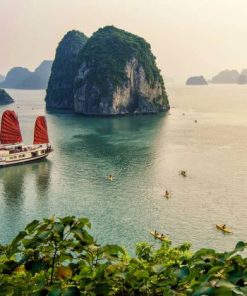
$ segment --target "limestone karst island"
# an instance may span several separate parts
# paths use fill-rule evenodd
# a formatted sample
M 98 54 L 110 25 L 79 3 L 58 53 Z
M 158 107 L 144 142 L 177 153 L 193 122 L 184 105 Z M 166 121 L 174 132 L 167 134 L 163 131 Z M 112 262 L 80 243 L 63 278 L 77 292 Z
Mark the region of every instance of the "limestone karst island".
M 87 115 L 108 115 L 139 114 L 156 113 L 170 109 L 163 79 L 157 66 L 149 44 L 142 38 L 120 29 L 111 26 L 107 26 L 99 30 L 88 39 L 84 34 L 77 31 L 68 32 L 58 46 L 48 86 L 46 98 L 46 104 L 47 108 L 61 109 L 71 109 L 76 113 Z

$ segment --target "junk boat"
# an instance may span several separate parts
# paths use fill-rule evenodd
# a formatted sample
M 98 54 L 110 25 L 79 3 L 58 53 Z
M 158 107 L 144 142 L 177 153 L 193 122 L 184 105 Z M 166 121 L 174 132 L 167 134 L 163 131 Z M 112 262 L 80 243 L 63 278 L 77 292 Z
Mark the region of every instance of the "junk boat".
M 34 140 L 32 145 L 24 145 L 22 142 L 22 137 L 18 119 L 17 114 L 13 111 L 7 110 L 3 113 L 1 122 L 0 145 L 0 167 L 24 163 L 41 159 L 46 158 L 53 150 L 49 142 L 47 126 L 46 119 L 44 116 L 37 116 L 34 129 Z

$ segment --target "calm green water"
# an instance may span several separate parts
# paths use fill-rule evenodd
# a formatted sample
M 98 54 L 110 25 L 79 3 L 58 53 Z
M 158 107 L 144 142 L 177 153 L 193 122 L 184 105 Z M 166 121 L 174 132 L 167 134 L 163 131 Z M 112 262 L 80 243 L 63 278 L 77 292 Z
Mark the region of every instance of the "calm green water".
M 89 217 L 93 225 L 92 232 L 100 243 L 108 242 L 122 244 L 132 251 L 135 242 L 144 240 L 153 241 L 146 230 L 155 229 L 169 234 L 175 244 L 190 240 L 195 248 L 210 246 L 222 250 L 232 248 L 238 240 L 246 240 L 247 234 L 246 222 L 247 214 L 247 155 L 246 151 L 247 137 L 247 86 L 225 86 L 187 87 L 176 85 L 169 85 L 168 91 L 172 108 L 169 115 L 110 118 L 94 118 L 68 114 L 47 114 L 50 138 L 55 150 L 47 161 L 0 169 L 0 243 L 9 242 L 31 219 L 57 215 L 76 215 Z M 24 91 L 8 90 L 17 102 L 10 107 L 18 112 L 25 143 L 31 143 L 35 116 L 46 113 L 43 99 L 45 91 Z M 225 223 L 233 228 L 235 234 L 227 236 L 216 231 L 215 223 Z M 166 189 L 173 191 L 171 199 L 167 200 L 162 197 Z M 183 178 L 178 175 L 180 169 L 188 170 L 188 178 Z M 114 182 L 108 182 L 105 178 L 109 174 L 114 174 Z

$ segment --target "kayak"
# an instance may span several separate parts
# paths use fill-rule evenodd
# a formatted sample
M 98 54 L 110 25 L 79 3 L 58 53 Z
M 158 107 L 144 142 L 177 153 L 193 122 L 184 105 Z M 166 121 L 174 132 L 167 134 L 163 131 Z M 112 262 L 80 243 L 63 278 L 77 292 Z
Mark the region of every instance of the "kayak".
M 162 241 L 169 240 L 168 236 L 163 234 L 161 234 L 156 231 L 157 232 L 153 231 L 149 231 L 151 235 L 155 237 L 155 239 L 158 239 Z
M 232 233 L 232 230 L 226 227 L 224 227 L 224 226 L 220 224 L 216 224 L 216 228 L 219 230 L 220 230 L 225 233 Z

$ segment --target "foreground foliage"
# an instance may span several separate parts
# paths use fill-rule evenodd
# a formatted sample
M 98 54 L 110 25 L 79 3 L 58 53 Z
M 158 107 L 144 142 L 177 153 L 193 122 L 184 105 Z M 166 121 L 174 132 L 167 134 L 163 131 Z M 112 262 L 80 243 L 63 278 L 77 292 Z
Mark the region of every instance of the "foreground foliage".
M 79 295 L 195 295 L 247 295 L 247 259 L 238 254 L 245 249 L 246 243 L 240 241 L 232 252 L 219 253 L 211 249 L 202 249 L 193 254 L 190 250 L 190 244 L 186 243 L 174 248 L 169 240 L 163 242 L 157 250 L 147 243 L 139 243 L 136 248 L 136 257 L 130 257 L 124 249 L 116 245 L 108 245 L 102 246 L 98 245 L 86 229 L 90 228 L 90 221 L 85 218 L 65 217 L 46 219 L 42 221 L 35 220 L 19 233 L 12 243 L 6 246 L 0 246 L 0 295 L 44 295 L 57 296 L 62 295 L 66 296 Z

